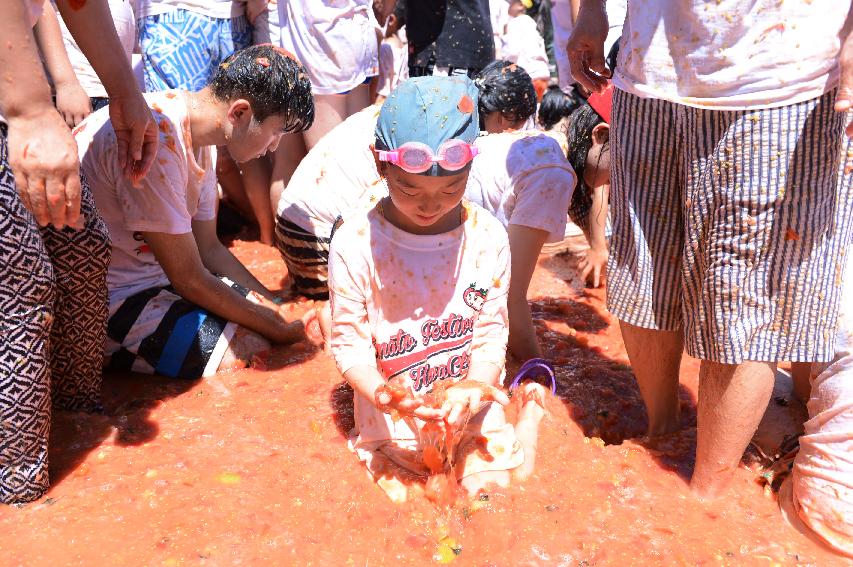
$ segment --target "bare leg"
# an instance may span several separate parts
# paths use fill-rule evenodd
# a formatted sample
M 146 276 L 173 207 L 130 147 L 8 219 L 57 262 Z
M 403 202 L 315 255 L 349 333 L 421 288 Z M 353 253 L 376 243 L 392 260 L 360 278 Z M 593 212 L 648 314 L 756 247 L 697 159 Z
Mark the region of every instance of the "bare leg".
M 740 461 L 745 449 L 756 430 L 765 411 L 773 389 L 776 364 L 764 362 L 745 362 L 739 365 L 728 365 L 703 360 L 700 370 L 698 400 L 696 464 L 690 485 L 693 492 L 700 498 L 712 500 L 723 493 Z
M 648 414 L 649 424 L 647 434 L 651 438 L 680 430 L 679 412 L 678 383 L 679 368 L 683 350 L 683 331 L 664 331 L 645 329 L 620 321 L 620 327 L 626 349 Z
M 280 197 L 282 192 L 287 186 L 294 172 L 307 152 L 302 134 L 292 134 L 283 136 L 274 156 L 270 197 L 273 213 L 277 210 Z
M 243 327 L 238 327 L 228 346 L 218 367 L 217 372 L 245 368 L 253 361 L 254 357 L 269 352 L 271 348 L 269 341 L 260 335 Z
M 274 236 L 274 217 L 270 197 L 270 182 L 271 170 L 268 158 L 262 157 L 245 163 L 242 167 L 244 188 L 260 230 L 260 239 L 264 244 L 272 245 Z
M 370 91 L 370 85 L 360 85 L 346 95 L 346 118 L 369 106 L 371 98 Z
M 305 145 L 308 151 L 315 146 L 324 135 L 346 119 L 347 115 L 347 95 L 315 95 L 315 119 L 313 124 L 310 129 L 304 132 Z
M 795 397 L 801 402 L 805 404 L 808 400 L 810 395 L 810 380 L 813 368 L 813 364 L 808 362 L 793 362 L 791 365 L 791 372 L 793 384 L 793 392 Z M 820 370 L 818 367 L 818 374 Z
M 515 427 L 516 436 L 521 444 L 524 452 L 524 462 L 512 471 L 513 480 L 521 482 L 527 479 L 532 474 L 535 467 L 538 435 L 538 427 L 545 414 L 544 402 L 550 394 L 546 388 L 540 384 L 533 382 L 526 382 L 518 389 L 518 395 L 522 396 L 522 406 Z
M 240 171 L 236 163 L 224 147 L 217 147 L 217 154 L 216 173 L 218 182 L 221 186 L 229 204 L 236 209 L 243 218 L 249 220 L 253 218 L 253 213 L 251 203 L 247 197 Z

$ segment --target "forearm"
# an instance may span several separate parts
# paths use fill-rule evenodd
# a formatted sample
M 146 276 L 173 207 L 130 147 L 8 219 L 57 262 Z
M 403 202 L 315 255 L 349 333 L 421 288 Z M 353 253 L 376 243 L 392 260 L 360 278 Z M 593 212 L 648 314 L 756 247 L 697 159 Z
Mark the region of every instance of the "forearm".
M 200 251 L 203 263 L 210 272 L 226 276 L 234 282 L 271 300 L 276 296 L 256 279 L 248 270 L 225 246 L 218 242 L 202 253 L 201 246 Z
M 117 35 L 110 11 L 106 0 L 88 0 L 79 8 L 70 8 L 70 0 L 55 0 L 65 23 L 81 50 L 85 54 L 111 98 L 117 98 L 139 90 L 129 61 L 124 55 L 124 50 Z
M 502 367 L 496 364 L 489 362 L 479 362 L 471 361 L 466 379 L 481 382 L 493 386 L 498 387 L 502 371 Z
M 49 88 L 43 70 L 38 51 L 29 22 L 29 16 L 26 3 L 20 0 L 11 0 L 4 3 L 3 16 L 0 20 L 0 39 L 4 48 L 0 50 L 0 66 L 3 70 L 3 84 L 0 88 L 0 111 L 8 120 L 20 117 L 36 116 L 53 107 Z
M 588 218 L 589 234 L 589 243 L 591 248 L 595 250 L 602 251 L 607 249 L 606 232 L 606 226 L 608 215 L 609 190 L 605 187 L 597 187 L 593 189 L 592 202 Z
M 64 46 L 60 26 L 54 9 L 50 1 L 44 3 L 44 10 L 34 29 L 34 35 L 44 57 L 45 63 L 51 78 L 56 86 L 67 84 L 73 84 L 78 82 Z
M 361 365 L 349 369 L 344 374 L 345 379 L 355 392 L 374 403 L 376 390 L 387 382 L 376 367 Z
M 542 354 L 531 316 L 530 305 L 524 292 L 514 293 L 511 286 L 508 299 L 509 329 L 508 349 L 515 358 L 524 361 L 533 358 L 540 358 Z
M 251 302 L 210 273 L 203 273 L 187 278 L 181 282 L 175 281 L 171 282 L 178 293 L 185 299 L 223 318 L 252 330 L 277 343 L 295 342 L 303 338 L 304 333 L 297 321 L 291 324 L 286 323 L 276 310 Z

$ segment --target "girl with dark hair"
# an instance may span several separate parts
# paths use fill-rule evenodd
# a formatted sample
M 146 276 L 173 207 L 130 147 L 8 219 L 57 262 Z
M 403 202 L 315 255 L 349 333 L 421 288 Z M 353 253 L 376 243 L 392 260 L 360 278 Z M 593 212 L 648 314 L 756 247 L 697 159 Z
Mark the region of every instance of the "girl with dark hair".
M 608 247 L 605 232 L 608 215 L 608 206 L 610 185 L 609 106 L 612 89 L 605 95 L 594 95 L 570 116 L 567 133 L 568 153 L 567 158 L 577 175 L 578 183 L 573 195 L 569 209 L 569 216 L 584 232 L 590 247 L 580 265 L 582 278 L 597 287 L 601 284 L 608 258 Z
M 572 91 L 571 95 L 565 93 L 557 86 L 552 86 L 548 88 L 540 103 L 537 117 L 539 126 L 546 131 L 556 129 L 565 131 L 568 125 L 568 120 L 571 115 L 584 101 Z
M 520 130 L 536 109 L 537 96 L 531 78 L 525 70 L 516 64 L 505 60 L 499 60 L 491 63 L 478 74 L 474 81 L 479 91 L 478 104 L 480 119 L 480 129 L 492 133 L 498 133 L 510 130 Z

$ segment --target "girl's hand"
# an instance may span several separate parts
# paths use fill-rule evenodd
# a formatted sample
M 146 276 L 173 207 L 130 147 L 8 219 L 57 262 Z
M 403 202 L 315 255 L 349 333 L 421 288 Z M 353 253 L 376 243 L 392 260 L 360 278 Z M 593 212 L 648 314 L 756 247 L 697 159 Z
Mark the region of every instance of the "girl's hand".
M 432 408 L 425 405 L 422 399 L 413 397 L 409 389 L 402 385 L 388 382 L 379 386 L 376 390 L 374 396 L 374 403 L 380 410 L 386 413 L 396 412 L 402 415 L 413 416 L 425 421 L 434 421 L 443 419 L 446 414 L 443 408 Z
M 321 314 L 317 308 L 313 307 L 302 316 L 301 320 L 304 326 L 306 338 L 313 344 L 318 347 L 322 347 L 326 344 L 326 339 L 321 322 Z
M 462 380 L 446 390 L 446 400 L 441 408 L 447 415 L 446 421 L 452 426 L 458 427 L 466 416 L 478 412 L 481 408 L 482 404 L 486 402 L 495 401 L 503 405 L 509 404 L 509 399 L 505 392 L 493 386 L 472 380 Z
M 73 128 L 85 119 L 92 112 L 90 99 L 77 81 L 56 85 L 56 105 L 57 109 L 69 127 Z
M 581 278 L 589 284 L 597 288 L 602 284 L 609 256 L 607 249 L 603 249 L 599 250 L 591 248 L 586 253 L 585 257 L 580 260 L 579 265 L 581 272 Z

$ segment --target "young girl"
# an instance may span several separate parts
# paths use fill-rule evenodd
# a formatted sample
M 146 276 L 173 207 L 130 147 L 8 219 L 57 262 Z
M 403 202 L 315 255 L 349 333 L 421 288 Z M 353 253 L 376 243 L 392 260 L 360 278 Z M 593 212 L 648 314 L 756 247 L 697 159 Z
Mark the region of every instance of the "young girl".
M 368 214 L 349 217 L 333 237 L 329 261 L 329 288 L 332 313 L 331 349 L 338 367 L 355 392 L 355 424 L 350 444 L 382 488 L 396 501 L 405 501 L 411 485 L 403 480 L 425 479 L 431 474 L 448 472 L 471 494 L 494 482 L 505 487 L 513 474 L 521 480 L 532 472 L 538 424 L 542 416 L 543 387 L 528 381 L 519 391 L 524 402 L 516 427 L 507 423 L 502 406 L 509 400 L 499 388 L 503 375 L 507 340 L 507 293 L 509 278 L 509 248 L 506 231 L 498 221 L 482 209 L 463 200 L 470 163 L 477 152 L 472 145 L 479 132 L 475 85 L 465 77 L 418 77 L 405 82 L 393 91 L 382 107 L 375 130 L 376 158 L 390 191 Z
M 405 1 L 397 3 L 392 13 L 388 18 L 384 37 L 379 47 L 379 73 L 376 88 L 376 103 L 381 104 L 398 84 L 408 78 L 408 52 L 404 26 L 406 21 L 405 16 Z
M 611 85 L 603 94 L 592 94 L 588 101 L 573 113 L 569 121 L 567 137 L 569 151 L 567 157 L 577 175 L 578 184 L 572 197 L 569 213 L 570 219 L 582 229 L 590 247 L 580 264 L 582 278 L 595 287 L 602 283 L 608 260 L 608 246 L 606 236 L 610 182 L 610 164 L 609 127 L 613 88 Z

